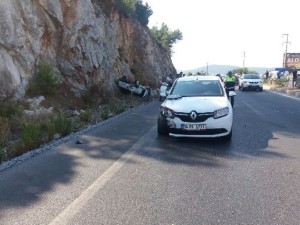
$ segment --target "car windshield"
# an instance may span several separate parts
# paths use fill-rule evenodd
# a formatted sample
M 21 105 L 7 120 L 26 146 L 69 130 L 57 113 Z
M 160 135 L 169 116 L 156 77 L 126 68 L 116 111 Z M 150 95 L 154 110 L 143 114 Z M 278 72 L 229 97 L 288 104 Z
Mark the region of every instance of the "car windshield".
M 218 80 L 194 80 L 190 81 L 177 81 L 171 91 L 170 95 L 178 95 L 186 97 L 189 96 L 222 96 L 224 95 L 223 90 L 221 84 Z
M 261 78 L 257 75 L 253 74 L 246 74 L 245 76 L 244 74 L 244 79 L 259 79 Z

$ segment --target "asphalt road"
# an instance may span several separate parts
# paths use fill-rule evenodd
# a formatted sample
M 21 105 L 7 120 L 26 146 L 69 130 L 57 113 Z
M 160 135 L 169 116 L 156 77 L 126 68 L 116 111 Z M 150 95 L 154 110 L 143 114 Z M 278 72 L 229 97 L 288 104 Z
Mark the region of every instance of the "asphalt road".
M 12 167 L 0 172 L 0 225 L 24 224 L 32 225 L 36 224 L 109 225 L 125 224 L 132 225 L 189 225 L 207 225 L 211 224 L 246 225 L 254 224 L 269 225 L 300 225 L 300 100 L 291 98 L 266 91 L 260 92 L 242 92 L 238 90 L 234 108 L 234 119 L 233 138 L 231 143 L 225 144 L 219 141 L 206 139 L 178 139 L 156 136 L 156 120 L 159 108 L 159 101 L 142 106 L 107 122 L 90 132 Z M 75 144 L 78 139 L 83 144 Z

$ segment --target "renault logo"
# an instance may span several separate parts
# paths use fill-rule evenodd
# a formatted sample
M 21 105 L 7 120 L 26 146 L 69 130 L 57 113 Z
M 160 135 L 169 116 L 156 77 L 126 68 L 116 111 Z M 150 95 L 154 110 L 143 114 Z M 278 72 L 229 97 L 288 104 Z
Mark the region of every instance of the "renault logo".
M 195 120 L 197 117 L 197 113 L 194 111 L 193 110 L 190 114 L 190 118 L 193 120 Z

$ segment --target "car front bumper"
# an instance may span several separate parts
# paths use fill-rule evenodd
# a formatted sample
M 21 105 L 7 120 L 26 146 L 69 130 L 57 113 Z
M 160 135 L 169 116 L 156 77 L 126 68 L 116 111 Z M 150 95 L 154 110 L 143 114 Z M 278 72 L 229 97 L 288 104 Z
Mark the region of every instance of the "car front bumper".
M 243 87 L 249 89 L 259 89 L 263 88 L 263 84 L 255 84 L 247 83 L 243 83 Z
M 232 115 L 231 113 L 221 118 L 216 119 L 212 118 L 208 118 L 206 121 L 199 123 L 193 123 L 185 122 L 181 121 L 177 116 L 173 119 L 168 118 L 167 123 L 169 127 L 169 135 L 175 137 L 198 137 L 207 138 L 222 137 L 227 135 L 230 134 L 232 127 Z M 191 130 L 183 129 L 184 125 L 188 125 L 189 124 L 198 124 L 205 125 L 207 129 L 199 130 Z

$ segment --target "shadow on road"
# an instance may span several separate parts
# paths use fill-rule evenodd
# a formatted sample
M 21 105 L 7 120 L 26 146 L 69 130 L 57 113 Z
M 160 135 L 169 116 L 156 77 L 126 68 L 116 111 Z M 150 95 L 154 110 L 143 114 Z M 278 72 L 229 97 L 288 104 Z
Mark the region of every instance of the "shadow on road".
M 155 130 L 150 133 L 147 131 L 155 125 L 160 102 L 154 102 L 140 107 L 114 119 L 83 135 L 78 136 L 77 138 L 57 147 L 56 150 L 51 150 L 21 164 L 0 172 L 0 216 L 2 209 L 21 207 L 27 207 L 41 200 L 42 196 L 54 189 L 56 185 L 68 185 L 76 175 L 79 168 L 86 169 L 90 167 L 104 164 L 103 170 L 108 168 L 126 152 L 135 146 L 138 140 L 142 138 L 146 140 L 142 144 L 142 149 L 137 149 L 132 152 L 139 157 L 145 157 L 167 163 L 178 164 L 185 164 L 191 166 L 221 167 L 225 166 L 221 159 L 240 160 L 251 157 L 262 157 L 269 158 L 273 157 L 280 158 L 284 158 L 289 157 L 283 152 L 270 146 L 270 142 L 276 139 L 273 133 L 284 132 L 299 138 L 299 133 L 293 133 L 285 131 L 285 126 L 280 126 L 280 123 L 276 122 L 272 124 L 267 120 L 258 118 L 257 115 L 247 113 L 247 109 L 242 109 L 242 104 L 237 101 L 235 111 L 235 117 L 232 142 L 226 143 L 213 139 L 195 139 L 187 138 L 179 139 L 167 137 L 161 137 L 157 135 Z M 140 162 L 127 159 L 126 163 L 138 163 Z M 75 143 L 80 139 L 80 144 Z

